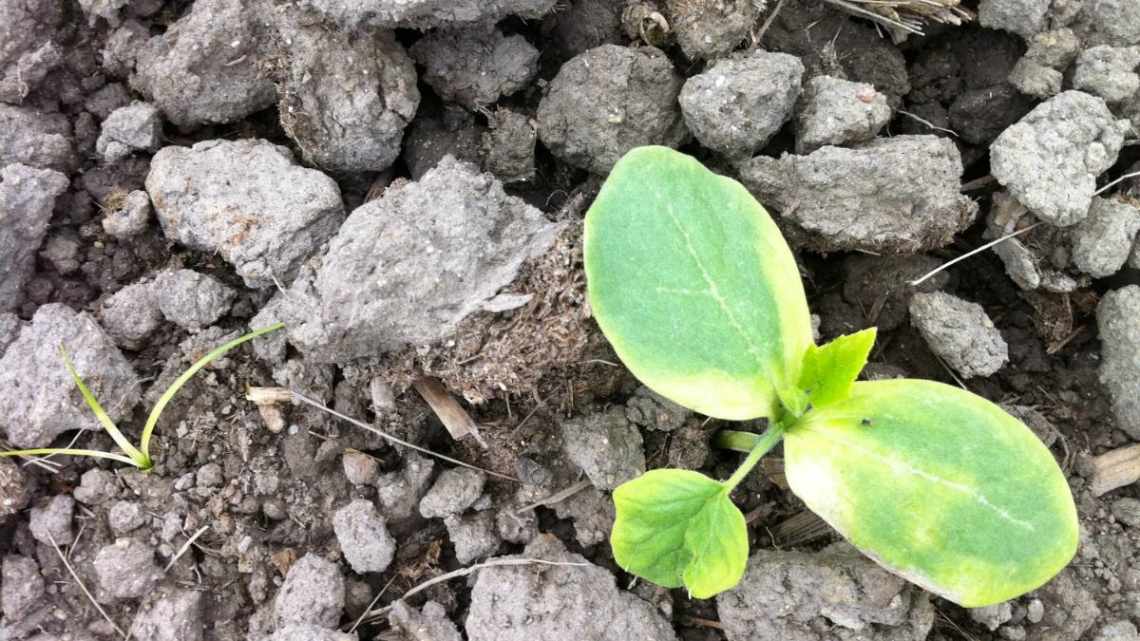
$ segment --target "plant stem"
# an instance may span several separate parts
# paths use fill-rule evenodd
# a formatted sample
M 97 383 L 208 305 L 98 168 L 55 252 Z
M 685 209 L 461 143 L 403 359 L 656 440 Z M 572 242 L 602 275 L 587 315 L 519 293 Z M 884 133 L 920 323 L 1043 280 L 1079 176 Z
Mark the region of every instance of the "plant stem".
M 269 326 L 252 331 L 216 348 L 197 361 L 177 378 L 162 394 L 152 409 L 144 426 L 141 436 L 139 467 L 145 471 L 150 469 L 153 465 L 149 455 L 149 446 L 153 432 L 164 409 L 182 387 L 197 373 L 206 366 L 232 349 L 259 336 L 284 328 L 284 323 L 279 322 Z
M 759 462 L 764 455 L 780 442 L 784 434 L 785 428 L 780 422 L 773 422 L 765 432 L 756 440 L 756 444 L 748 455 L 731 477 L 722 483 L 727 492 L 731 492 Z
M 715 436 L 713 440 L 713 447 L 747 454 L 751 452 L 764 435 L 758 433 L 732 430 L 720 430 Z

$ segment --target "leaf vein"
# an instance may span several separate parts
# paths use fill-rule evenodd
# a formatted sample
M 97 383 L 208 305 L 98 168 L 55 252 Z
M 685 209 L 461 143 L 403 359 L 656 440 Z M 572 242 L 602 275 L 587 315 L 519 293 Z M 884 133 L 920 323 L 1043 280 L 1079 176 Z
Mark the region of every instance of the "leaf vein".
M 684 228 L 670 203 L 666 209 L 668 215 L 684 242 L 686 250 L 701 274 L 707 288 L 706 294 L 716 302 L 719 308 L 728 320 L 729 324 L 745 343 L 748 352 L 756 361 L 761 372 L 767 373 L 768 369 L 765 365 L 766 359 L 764 354 L 736 317 L 719 291 L 716 282 L 710 274 L 694 248 L 690 235 Z
M 829 439 L 889 466 L 892 470 L 905 472 L 936 484 L 968 497 L 980 505 L 990 510 L 1007 522 L 1032 532 L 1036 529 L 1031 522 L 1015 517 L 1005 509 L 994 503 L 984 494 L 966 485 L 942 477 L 894 457 L 882 453 L 872 448 L 861 446 L 852 441 L 839 437 L 833 432 L 822 432 L 803 425 L 801 429 L 815 434 L 825 439 Z

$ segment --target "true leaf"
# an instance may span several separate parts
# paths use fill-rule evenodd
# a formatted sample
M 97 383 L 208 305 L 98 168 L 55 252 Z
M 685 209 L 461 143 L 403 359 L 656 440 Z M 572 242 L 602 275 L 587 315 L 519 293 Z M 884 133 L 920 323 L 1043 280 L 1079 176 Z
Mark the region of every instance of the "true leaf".
M 802 372 L 800 376 L 799 388 L 805 391 L 812 406 L 820 407 L 848 397 L 852 385 L 865 365 L 876 338 L 876 328 L 870 328 L 848 335 L 841 336 L 822 346 L 810 345 L 805 354 Z
M 904 578 L 966 607 L 979 607 L 1004 601 L 1041 586 L 1067 564 L 1076 551 L 1078 528 L 1075 507 L 1066 480 L 1050 452 L 1027 427 L 985 399 L 955 387 L 917 379 L 854 383 L 850 398 L 810 412 L 784 436 L 785 475 L 792 490 L 811 508 L 866 554 Z
M 744 574 L 748 553 L 748 538 L 744 517 L 731 501 L 724 485 L 698 473 L 686 470 L 660 469 L 651 471 L 618 487 L 614 493 L 616 516 L 611 538 L 615 561 L 625 570 L 661 586 L 671 588 L 685 586 L 695 598 L 708 598 L 737 584 Z
M 775 415 L 779 402 L 776 390 L 789 389 L 797 384 L 803 355 L 811 341 L 810 318 L 796 263 L 779 230 L 760 204 L 738 182 L 710 172 L 694 159 L 665 147 L 638 147 L 619 160 L 586 216 L 584 250 L 590 302 L 596 320 L 623 362 L 646 386 L 682 405 L 716 418 L 741 420 Z

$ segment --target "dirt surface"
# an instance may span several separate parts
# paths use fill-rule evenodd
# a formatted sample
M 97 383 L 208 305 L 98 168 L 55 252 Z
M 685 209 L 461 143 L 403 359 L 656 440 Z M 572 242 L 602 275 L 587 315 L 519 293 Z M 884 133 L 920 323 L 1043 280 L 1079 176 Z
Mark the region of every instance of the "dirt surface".
M 198 375 L 166 410 L 155 432 L 151 473 L 87 459 L 0 459 L 0 639 L 62 641 L 133 638 L 176 641 L 543 640 L 1140 641 L 1140 487 L 1130 483 L 1097 497 L 1091 487 L 1095 456 L 1140 441 L 1140 181 L 1109 182 L 1135 168 L 1140 112 L 1140 6 L 1130 2 L 964 1 L 975 22 L 925 25 L 926 35 L 904 35 L 816 0 L 494 0 L 0 0 L 0 431 L 7 446 L 112 449 L 55 356 L 59 343 L 132 439 L 160 394 L 190 363 L 229 338 L 281 319 L 288 329 L 237 350 Z M 695 415 L 643 389 L 620 364 L 589 315 L 581 253 L 581 220 L 610 167 L 630 147 L 669 144 L 740 180 L 770 208 L 795 248 L 822 340 L 874 325 L 880 334 L 866 377 L 922 377 L 961 385 L 1015 412 L 1049 445 L 1070 479 L 1083 527 L 1079 556 L 1048 586 L 1006 604 L 969 612 L 890 575 L 854 552 L 785 489 L 778 450 L 733 496 L 748 518 L 754 553 L 742 587 L 707 602 L 635 581 L 615 566 L 608 544 L 613 487 L 647 469 L 674 465 L 724 477 L 739 457 L 710 448 L 710 437 L 729 424 Z M 285 386 L 376 429 L 482 469 L 477 471 L 393 445 L 380 436 L 304 403 L 258 406 L 244 399 L 249 386 Z M 914 286 L 907 282 L 999 236 L 1019 236 Z M 432 578 L 491 559 L 496 565 L 401 596 Z M 423 400 L 425 376 L 452 401 L 450 414 Z M 478 432 L 457 440 L 451 434 L 470 418 Z

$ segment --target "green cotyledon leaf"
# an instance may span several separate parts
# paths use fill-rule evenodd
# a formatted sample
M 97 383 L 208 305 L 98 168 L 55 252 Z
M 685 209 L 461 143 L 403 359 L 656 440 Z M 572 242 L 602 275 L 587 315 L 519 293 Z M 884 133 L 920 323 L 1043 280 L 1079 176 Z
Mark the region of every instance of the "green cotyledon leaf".
M 616 164 L 586 216 L 584 254 L 590 304 L 597 322 L 622 361 L 647 387 L 680 404 L 712 417 L 739 420 L 773 416 L 780 403 L 776 390 L 788 390 L 797 385 L 803 354 L 812 342 L 810 317 L 795 260 L 779 231 L 762 206 L 738 182 L 711 172 L 694 159 L 666 147 L 640 147 L 629 152 Z
M 631 573 L 667 588 L 686 587 L 694 598 L 708 598 L 734 586 L 743 578 L 748 556 L 748 537 L 744 517 L 730 499 L 725 485 L 701 474 L 687 470 L 657 469 L 623 484 L 614 491 L 616 514 L 611 540 L 614 557 L 619 566 Z
M 785 470 L 790 488 L 813 510 L 871 558 L 905 578 L 964 607 L 979 607 L 1005 601 L 1041 586 L 1063 568 L 1075 554 L 1079 535 L 1076 510 L 1068 484 L 1050 452 L 1027 427 L 989 401 L 955 387 L 918 379 L 854 383 L 850 398 L 810 412 L 785 434 L 784 446 Z
M 809 345 L 805 355 L 798 388 L 804 391 L 812 407 L 821 407 L 844 399 L 849 395 L 851 387 L 866 364 L 870 352 L 874 344 L 877 332 L 875 328 L 870 328 L 848 335 L 841 336 L 822 346 Z

